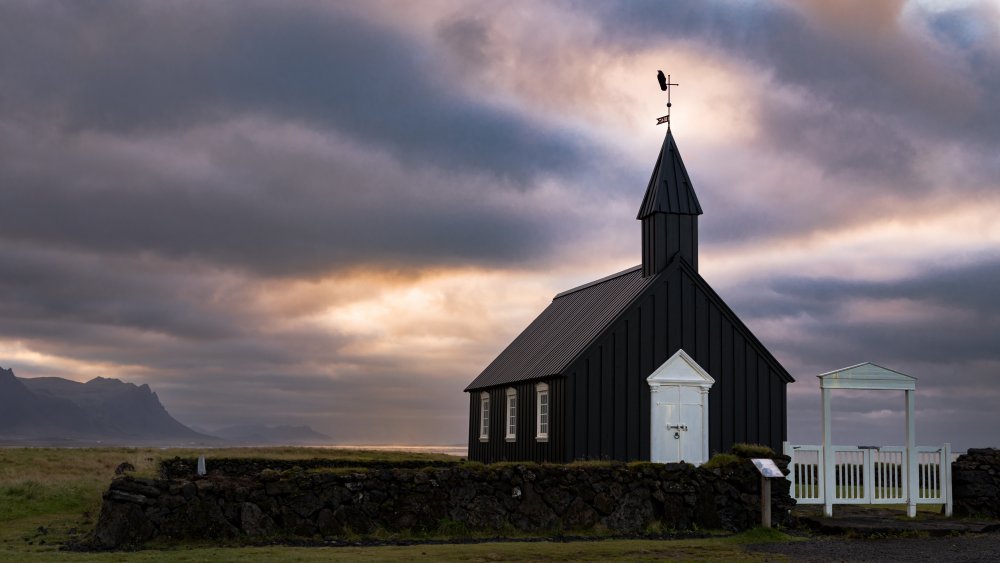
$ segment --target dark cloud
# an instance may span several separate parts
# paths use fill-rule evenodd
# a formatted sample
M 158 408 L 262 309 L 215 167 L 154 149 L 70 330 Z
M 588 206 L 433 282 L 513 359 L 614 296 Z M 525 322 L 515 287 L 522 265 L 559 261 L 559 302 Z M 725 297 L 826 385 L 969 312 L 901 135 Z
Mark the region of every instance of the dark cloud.
M 9 5 L 0 14 L 0 64 L 4 69 L 0 82 L 7 94 L 0 103 L 3 113 L 55 112 L 61 122 L 74 129 L 129 133 L 179 129 L 247 113 L 305 121 L 313 127 L 335 129 L 365 143 L 377 144 L 408 165 L 432 163 L 452 169 L 469 169 L 523 181 L 533 175 L 576 165 L 583 159 L 583 140 L 533 123 L 513 113 L 491 107 L 461 95 L 452 84 L 436 79 L 440 74 L 416 44 L 394 32 L 344 12 L 308 4 L 284 5 L 263 2 L 181 3 L 108 2 L 55 4 L 51 6 Z
M 680 2 L 565 3 L 582 29 L 580 37 L 568 32 L 551 54 L 533 45 L 510 51 L 498 12 L 449 9 L 423 31 L 378 24 L 387 17 L 316 3 L 217 2 L 211 3 L 99 2 L 7 3 L 0 7 L 0 342 L 14 342 L 44 359 L 9 361 L 20 375 L 59 375 L 46 358 L 115 368 L 115 376 L 152 385 L 180 420 L 209 428 L 241 422 L 305 423 L 342 441 L 462 441 L 467 420 L 463 385 L 503 342 L 465 342 L 430 362 L 404 347 L 364 351 L 368 336 L 316 320 L 334 300 L 328 297 L 287 311 L 257 302 L 293 282 L 320 283 L 372 271 L 404 278 L 458 266 L 523 271 L 562 267 L 591 243 L 605 249 L 623 228 L 640 236 L 633 219 L 657 146 L 639 166 L 579 121 L 564 129 L 539 116 L 565 99 L 584 114 L 598 87 L 577 78 L 597 75 L 588 56 L 599 48 L 605 65 L 679 44 L 760 72 L 768 89 L 746 93 L 759 134 L 740 151 L 748 164 L 710 148 L 692 156 L 679 139 L 706 212 L 700 223 L 705 245 L 793 243 L 804 234 L 890 218 L 904 222 L 933 208 L 991 200 L 1000 164 L 995 148 L 1000 140 L 1000 54 L 995 12 L 985 5 L 938 12 L 880 10 L 877 20 L 858 22 L 825 3 Z M 920 431 L 930 444 L 959 434 L 974 447 L 991 435 L 961 428 L 990 428 L 998 354 L 1000 261 L 990 254 L 889 282 L 768 272 L 722 292 L 800 381 L 791 390 L 791 439 L 818 426 L 818 392 L 810 375 L 868 359 L 920 377 Z M 901 405 L 901 397 L 840 399 L 842 437 L 898 440 L 864 425 Z M 498 93 L 481 89 L 505 71 L 532 86 Z M 627 201 L 622 220 L 605 212 Z M 447 332 L 427 321 L 420 335 Z M 554 92 L 548 90 L 580 89 L 580 97 Z
M 306 138 L 300 148 L 312 154 L 297 154 L 281 146 L 283 139 L 267 138 L 279 125 L 268 122 L 250 126 L 233 125 L 175 138 L 134 138 L 127 140 L 74 136 L 35 136 L 36 143 L 25 143 L 32 133 L 24 129 L 0 129 L 0 143 L 9 166 L 0 167 L 0 208 L 12 211 L 0 223 L 0 236 L 16 241 L 121 254 L 147 252 L 178 259 L 191 258 L 228 265 L 270 275 L 317 274 L 361 263 L 401 266 L 459 263 L 501 263 L 541 256 L 547 252 L 545 218 L 527 213 L 513 216 L 486 193 L 476 197 L 475 190 L 504 187 L 468 174 L 460 185 L 450 184 L 463 176 L 410 172 L 383 158 L 355 162 L 356 151 L 331 148 L 318 139 Z M 294 130 L 289 136 L 309 135 L 309 131 Z M 59 154 L 61 162 L 50 162 L 50 154 Z
M 731 187 L 701 182 L 698 187 L 718 221 L 704 221 L 704 241 L 727 243 L 748 238 L 775 238 L 864 221 L 891 214 L 912 203 L 943 194 L 979 197 L 992 187 L 999 161 L 995 149 L 1000 140 L 1000 122 L 992 117 L 1000 110 L 1000 40 L 993 24 L 999 17 L 987 4 L 929 13 L 916 6 L 856 4 L 864 10 L 851 14 L 849 7 L 820 2 L 806 4 L 707 2 L 685 0 L 668 4 L 644 1 L 599 5 L 596 19 L 609 43 L 627 50 L 647 52 L 681 43 L 696 45 L 730 61 L 741 62 L 767 77 L 760 92 L 747 92 L 748 107 L 757 108 L 759 138 L 744 150 L 759 157 L 759 164 L 748 164 L 741 177 L 741 192 L 762 194 L 758 200 L 734 202 Z M 773 175 L 759 180 L 756 169 L 794 160 L 819 172 L 807 188 L 794 176 L 777 179 L 783 184 L 776 188 Z M 969 160 L 949 177 L 927 172 L 954 163 L 947 155 L 958 148 Z M 592 12 L 590 4 L 569 3 L 581 12 Z M 797 209 L 810 203 L 809 213 L 795 213 L 788 198 Z M 697 163 L 688 163 L 697 176 Z
M 0 12 L 0 182 L 0 208 L 11 211 L 0 225 L 0 236 L 13 241 L 120 254 L 147 252 L 176 259 L 196 259 L 271 275 L 318 274 L 361 263 L 393 267 L 524 262 L 547 255 L 558 235 L 530 194 L 544 177 L 576 178 L 597 167 L 590 142 L 468 96 L 412 39 L 346 12 L 310 4 L 291 6 L 266 3 L 163 4 L 97 3 L 9 4 Z M 455 23 L 441 32 L 453 42 L 468 42 L 475 31 L 474 23 Z M 526 198 L 515 215 L 503 198 Z M 285 128 L 311 139 L 276 138 Z M 360 152 L 381 156 L 359 160 Z
M 982 23 L 996 18 L 989 5 L 926 14 L 917 7 L 895 15 L 882 13 L 879 25 L 865 25 L 864 18 L 871 16 L 868 5 L 852 19 L 809 19 L 809 10 L 795 4 L 708 2 L 685 0 L 667 5 L 654 0 L 602 5 L 600 23 L 616 43 L 644 50 L 663 41 L 691 40 L 712 47 L 731 58 L 744 59 L 755 67 L 774 73 L 775 88 L 796 89 L 833 110 L 830 117 L 855 112 L 894 120 L 896 124 L 945 140 L 980 141 L 980 148 L 992 145 L 1000 136 L 1000 126 L 985 117 L 994 112 L 1000 99 L 995 91 L 987 88 L 997 80 L 995 70 L 1000 62 L 1000 54 L 990 41 L 997 35 Z M 953 53 L 921 35 L 920 25 L 926 23 L 954 44 L 956 37 L 965 37 L 967 53 Z M 819 3 L 811 11 L 827 5 Z M 760 93 L 766 102 L 767 91 Z
M 0 263 L 4 264 L 0 279 L 0 318 L 10 331 L 9 336 L 30 335 L 29 325 L 36 322 L 115 326 L 143 331 L 153 331 L 179 338 L 207 340 L 236 336 L 240 329 L 228 319 L 223 319 L 203 301 L 217 291 L 212 280 L 186 274 L 161 264 L 145 264 L 86 255 L 21 248 L 0 244 Z
M 783 334 L 764 340 L 798 380 L 791 388 L 793 398 L 789 414 L 794 441 L 813 440 L 819 424 L 819 388 L 814 375 L 867 360 L 918 377 L 918 417 L 923 443 L 952 442 L 964 449 L 989 439 L 985 432 L 970 432 L 967 428 L 982 428 L 983 419 L 989 419 L 1000 393 L 994 390 L 1000 364 L 1000 309 L 995 289 L 1000 282 L 1000 259 L 988 256 L 962 266 L 932 267 L 895 281 L 869 281 L 845 278 L 777 276 L 734 292 L 732 303 L 751 327 L 779 321 L 785 328 Z M 885 416 L 902 428 L 902 394 L 896 392 L 837 394 L 839 435 L 852 444 L 861 436 L 888 446 L 896 437 L 895 426 L 872 426 L 872 416 L 885 409 L 895 414 Z

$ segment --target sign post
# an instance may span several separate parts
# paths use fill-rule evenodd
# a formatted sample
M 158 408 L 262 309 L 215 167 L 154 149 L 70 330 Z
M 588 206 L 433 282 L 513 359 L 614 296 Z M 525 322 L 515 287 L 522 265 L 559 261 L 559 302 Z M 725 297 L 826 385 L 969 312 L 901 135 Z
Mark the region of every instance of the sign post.
M 761 522 L 763 527 L 767 528 L 771 528 L 771 478 L 784 478 L 784 475 L 776 465 L 772 459 L 763 458 L 765 459 L 752 459 L 753 464 L 761 474 Z

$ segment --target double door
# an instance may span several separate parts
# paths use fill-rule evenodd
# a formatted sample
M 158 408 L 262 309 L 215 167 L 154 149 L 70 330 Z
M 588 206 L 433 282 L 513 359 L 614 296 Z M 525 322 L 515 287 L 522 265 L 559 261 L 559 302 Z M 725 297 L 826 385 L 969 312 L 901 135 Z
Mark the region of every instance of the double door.
M 653 397 L 651 461 L 662 463 L 684 461 L 696 464 L 706 461 L 707 452 L 703 451 L 705 447 L 706 439 L 704 423 L 704 395 L 698 386 L 665 385 L 658 388 Z

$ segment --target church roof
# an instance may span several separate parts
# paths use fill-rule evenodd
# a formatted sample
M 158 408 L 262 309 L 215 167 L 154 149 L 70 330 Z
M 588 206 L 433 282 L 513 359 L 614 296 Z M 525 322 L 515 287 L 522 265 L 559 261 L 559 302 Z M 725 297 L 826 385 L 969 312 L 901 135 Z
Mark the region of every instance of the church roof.
M 652 286 L 679 271 L 697 285 L 719 310 L 721 315 L 733 324 L 734 329 L 750 342 L 774 367 L 778 375 L 785 382 L 795 381 L 739 318 L 698 273 L 680 255 L 676 255 L 668 266 L 658 274 L 643 278 L 641 265 L 558 294 L 544 311 L 477 377 L 466 387 L 465 392 L 561 374 L 614 324 Z
M 703 213 L 670 129 L 668 129 L 641 206 L 637 218 L 642 219 L 656 212 L 692 215 L 699 215 Z
M 467 387 L 465 391 L 559 374 L 605 330 L 658 276 L 643 277 L 641 265 L 629 269 L 558 294 L 544 311 Z

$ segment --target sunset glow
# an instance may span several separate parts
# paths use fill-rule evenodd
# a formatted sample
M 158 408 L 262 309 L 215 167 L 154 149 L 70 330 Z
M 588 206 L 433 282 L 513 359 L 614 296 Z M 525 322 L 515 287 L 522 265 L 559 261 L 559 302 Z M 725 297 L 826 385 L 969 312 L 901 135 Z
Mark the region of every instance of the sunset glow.
M 468 3 L 430 2 L 295 3 L 241 2 L 16 3 L 0 9 L 0 365 L 23 377 L 57 376 L 82 381 L 99 376 L 149 384 L 179 421 L 207 429 L 256 419 L 269 424 L 307 424 L 343 443 L 458 444 L 466 439 L 468 398 L 462 390 L 560 291 L 640 263 L 640 232 L 635 216 L 664 133 L 654 122 L 667 108 L 653 77 L 661 67 L 681 85 L 673 90 L 672 129 L 705 212 L 700 221 L 700 272 L 799 381 L 789 386 L 791 440 L 812 444 L 819 424 L 816 374 L 868 360 L 917 376 L 921 442 L 995 446 L 992 429 L 955 434 L 955 428 L 995 418 L 1000 360 L 1000 47 L 1000 10 L 992 2 L 781 2 Z M 901 404 L 862 398 L 844 431 L 901 413 Z

